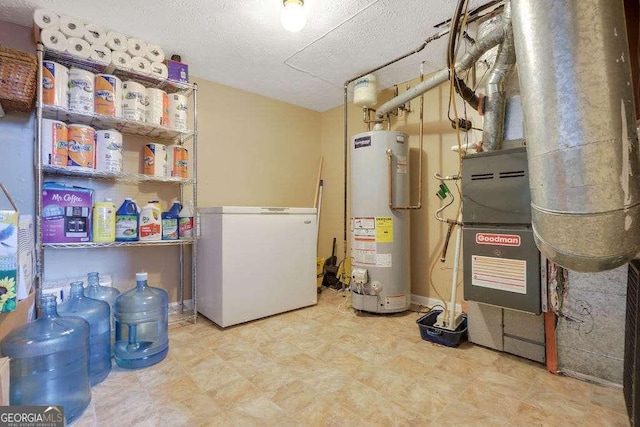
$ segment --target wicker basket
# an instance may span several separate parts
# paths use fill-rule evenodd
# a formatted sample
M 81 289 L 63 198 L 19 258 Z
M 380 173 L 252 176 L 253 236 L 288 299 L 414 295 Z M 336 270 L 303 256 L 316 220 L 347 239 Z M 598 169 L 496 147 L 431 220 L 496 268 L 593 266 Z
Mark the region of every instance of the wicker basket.
M 0 103 L 5 111 L 11 111 L 30 112 L 33 107 L 36 89 L 37 79 L 37 59 L 35 55 L 6 47 L 0 45 Z

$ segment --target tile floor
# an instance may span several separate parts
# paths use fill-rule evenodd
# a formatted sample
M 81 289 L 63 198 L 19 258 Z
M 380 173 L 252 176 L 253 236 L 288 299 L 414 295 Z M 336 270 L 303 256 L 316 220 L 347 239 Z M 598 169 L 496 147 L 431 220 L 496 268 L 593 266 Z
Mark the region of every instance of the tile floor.
M 197 323 L 170 327 L 170 351 L 167 359 L 155 366 L 137 371 L 128 371 L 115 367 L 107 380 L 93 388 L 93 402 L 74 426 L 375 426 L 398 425 L 405 426 L 628 426 L 622 391 L 550 374 L 541 365 L 467 343 L 455 349 L 435 345 L 422 340 L 415 322 L 419 314 L 411 312 L 390 316 L 359 314 L 347 308 L 344 294 L 326 289 L 320 296 L 318 305 L 222 330 L 202 316 Z

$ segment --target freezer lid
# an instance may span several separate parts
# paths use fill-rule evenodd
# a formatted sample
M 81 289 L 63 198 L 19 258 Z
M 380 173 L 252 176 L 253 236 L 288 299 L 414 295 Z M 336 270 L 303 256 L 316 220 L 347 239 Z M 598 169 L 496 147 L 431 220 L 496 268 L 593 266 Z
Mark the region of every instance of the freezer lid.
M 237 206 L 222 206 L 220 207 L 200 207 L 196 210 L 201 214 L 303 214 L 316 215 L 316 208 L 285 207 L 259 207 Z

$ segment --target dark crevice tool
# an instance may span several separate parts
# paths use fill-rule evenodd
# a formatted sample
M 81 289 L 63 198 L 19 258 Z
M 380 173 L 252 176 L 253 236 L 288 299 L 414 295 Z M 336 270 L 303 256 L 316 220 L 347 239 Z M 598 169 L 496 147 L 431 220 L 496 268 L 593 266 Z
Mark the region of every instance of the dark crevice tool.
M 440 259 L 440 260 L 443 264 L 446 260 L 446 256 L 450 239 L 452 232 L 453 229 L 456 224 L 455 222 L 450 222 L 449 225 L 442 252 Z

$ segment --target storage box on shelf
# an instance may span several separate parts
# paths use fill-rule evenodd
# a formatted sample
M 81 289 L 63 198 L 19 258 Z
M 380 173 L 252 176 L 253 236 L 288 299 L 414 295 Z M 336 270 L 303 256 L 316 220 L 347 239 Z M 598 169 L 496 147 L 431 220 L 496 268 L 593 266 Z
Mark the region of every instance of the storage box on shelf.
M 132 169 L 131 164 L 121 172 L 98 170 L 88 167 L 78 167 L 44 164 L 42 156 L 38 156 L 36 180 L 37 188 L 36 209 L 42 219 L 42 191 L 44 176 L 65 182 L 69 179 L 75 186 L 87 179 L 115 192 L 144 185 L 144 190 L 133 190 L 154 194 L 165 194 L 165 204 L 170 206 L 171 196 L 183 203 L 189 198 L 197 207 L 197 114 L 194 107 L 192 129 L 176 129 L 152 123 L 98 114 L 90 114 L 72 111 L 64 106 L 43 104 L 42 86 L 38 84 L 37 125 L 41 129 L 42 119 L 58 120 L 70 124 L 83 124 L 99 130 L 116 130 L 124 135 L 123 146 L 127 148 L 130 137 L 135 139 L 138 146 L 141 136 L 144 141 L 163 141 L 168 145 L 174 141 L 182 146 L 189 144 L 191 155 L 191 166 L 188 177 L 146 175 Z M 184 282 L 189 273 L 183 264 L 188 257 L 183 253 L 185 245 L 191 247 L 191 292 L 194 302 L 196 289 L 196 247 L 194 238 L 185 238 L 180 240 L 95 242 L 91 241 L 75 242 L 43 242 L 42 231 L 42 221 L 38 221 L 36 249 L 39 260 L 38 283 L 43 283 L 46 259 L 45 250 L 132 247 L 178 246 L 180 253 L 176 262 L 180 268 L 178 295 L 179 302 L 184 308 L 185 296 Z M 147 87 L 159 88 L 171 94 L 179 93 L 189 97 L 191 105 L 197 106 L 197 85 L 160 79 L 150 75 L 144 75 L 128 70 L 119 70 L 68 54 L 46 49 L 38 45 L 38 66 L 41 77 L 44 60 L 51 60 L 68 67 L 80 68 L 95 73 L 111 73 L 122 79 L 138 82 Z M 196 320 L 195 303 L 190 310 L 183 309 L 181 315 L 172 317 L 171 321 Z M 42 146 L 42 132 L 38 130 L 35 150 L 41 154 Z M 102 200 L 97 191 L 94 201 Z M 82 256 L 93 256 L 84 252 Z M 150 272 L 155 268 L 149 265 Z M 157 197 L 148 195 L 152 200 Z M 117 206 L 121 201 L 115 200 Z

